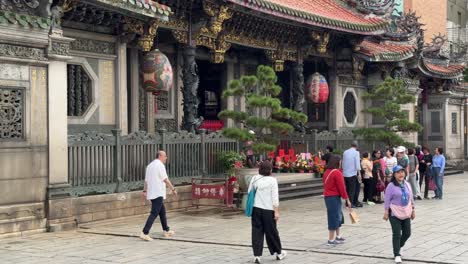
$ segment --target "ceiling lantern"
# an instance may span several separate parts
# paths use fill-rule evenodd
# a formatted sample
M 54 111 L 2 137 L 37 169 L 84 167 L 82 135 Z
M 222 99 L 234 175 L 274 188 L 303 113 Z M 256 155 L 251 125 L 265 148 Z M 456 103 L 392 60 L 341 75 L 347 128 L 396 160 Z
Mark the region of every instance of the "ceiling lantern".
M 312 75 L 309 78 L 306 84 L 306 88 L 307 98 L 312 102 L 316 104 L 320 104 L 324 103 L 328 101 L 329 93 L 329 89 L 328 84 L 324 76 L 317 72 Z
M 148 92 L 152 92 L 169 91 L 173 86 L 173 74 L 172 67 L 169 60 L 166 55 L 165 55 L 157 49 L 146 54 L 143 59 L 142 69 L 143 75 L 143 88 Z

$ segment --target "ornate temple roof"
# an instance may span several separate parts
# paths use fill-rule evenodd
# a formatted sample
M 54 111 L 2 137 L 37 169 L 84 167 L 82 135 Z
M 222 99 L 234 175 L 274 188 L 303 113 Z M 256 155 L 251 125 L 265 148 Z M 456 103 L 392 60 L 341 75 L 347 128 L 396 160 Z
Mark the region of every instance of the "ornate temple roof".
M 436 64 L 432 62 L 431 62 L 427 59 L 423 58 L 422 60 L 421 58 L 419 65 L 419 69 L 426 75 L 437 78 L 444 79 L 455 79 L 463 77 L 463 73 L 465 66 L 461 64 L 450 64 L 446 65 Z
M 414 45 L 392 42 L 380 42 L 366 39 L 357 45 L 358 49 L 358 53 L 368 61 L 377 61 L 381 62 L 392 61 L 400 61 L 408 59 L 414 56 L 414 52 L 416 51 L 417 47 Z
M 139 14 L 164 20 L 168 20 L 168 16 L 171 14 L 171 10 L 169 6 L 164 5 L 152 0 L 88 0 L 89 3 L 94 2 L 127 11 L 139 13 Z
M 374 16 L 366 16 L 353 10 L 353 8 L 346 6 L 342 3 L 335 0 L 228 0 L 229 2 L 278 17 L 280 17 L 306 24 L 341 31 L 366 35 L 373 35 L 382 34 L 388 25 L 387 21 L 381 18 Z

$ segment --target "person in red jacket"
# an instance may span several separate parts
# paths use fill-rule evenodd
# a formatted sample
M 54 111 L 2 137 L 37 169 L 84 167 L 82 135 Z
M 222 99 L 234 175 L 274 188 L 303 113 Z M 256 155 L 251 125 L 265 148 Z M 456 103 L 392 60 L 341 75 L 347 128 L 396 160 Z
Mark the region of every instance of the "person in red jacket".
M 348 209 L 351 204 L 347 194 L 343 175 L 340 169 L 341 163 L 341 158 L 337 155 L 332 155 L 329 159 L 327 166 L 322 179 L 324 186 L 324 198 L 327 211 L 328 224 L 329 236 L 327 244 L 331 246 L 344 243 L 345 239 L 340 234 L 340 228 L 344 220 L 342 211 L 341 198 L 346 200 L 346 205 Z

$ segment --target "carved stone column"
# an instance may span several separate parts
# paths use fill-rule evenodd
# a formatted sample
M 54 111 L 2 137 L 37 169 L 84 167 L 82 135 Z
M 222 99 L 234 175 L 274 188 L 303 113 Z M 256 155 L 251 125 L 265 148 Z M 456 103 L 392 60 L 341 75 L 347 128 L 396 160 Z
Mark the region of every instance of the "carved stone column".
M 195 132 L 196 128 L 202 123 L 202 119 L 198 117 L 198 109 L 199 101 L 197 93 L 199 84 L 199 79 L 197 65 L 195 59 L 196 47 L 192 46 L 187 46 L 184 51 L 183 56 L 184 63 L 183 68 L 183 108 L 184 114 L 182 124 L 182 128 L 190 132 Z
M 303 64 L 301 63 L 295 63 L 292 69 L 292 78 L 293 82 L 292 89 L 292 96 L 293 100 L 292 105 L 294 110 L 298 112 L 304 112 L 304 105 L 305 101 L 304 96 L 304 85 Z M 293 125 L 297 131 L 303 132 L 305 131 L 304 124 L 300 123 L 294 123 Z
M 303 64 L 301 63 L 295 63 L 292 69 L 293 77 L 293 85 L 292 89 L 293 101 L 293 108 L 295 111 L 302 112 L 304 111 L 304 105 L 305 101 L 304 96 L 304 81 L 303 68 Z
M 61 30 L 55 30 L 50 36 L 50 41 L 47 54 L 49 59 L 48 74 L 48 89 L 49 137 L 49 178 L 48 197 L 51 199 L 58 197 L 68 196 L 68 165 L 66 157 L 68 156 L 67 147 L 68 143 L 67 138 L 68 134 L 67 125 L 68 122 L 67 117 L 67 60 L 72 59 L 69 55 L 70 44 L 73 39 L 63 37 Z
M 47 193 L 48 199 L 47 204 L 48 212 L 47 227 L 49 231 L 57 231 L 71 229 L 76 225 L 74 221 L 71 200 L 69 191 L 70 185 L 68 181 L 68 130 L 67 126 L 68 122 L 67 117 L 67 60 L 71 59 L 68 53 L 71 39 L 62 37 L 60 30 L 54 30 L 50 36 L 50 43 L 48 51 L 49 62 L 48 69 L 48 129 L 49 133 L 48 137 L 49 141 L 48 150 L 49 175 Z
M 139 61 L 138 54 L 138 49 L 132 48 L 130 52 L 131 53 L 130 57 L 130 61 L 127 63 L 130 63 L 130 73 L 131 71 L 130 78 L 130 110 L 130 117 L 131 123 L 129 124 L 129 128 L 130 132 L 135 132 L 139 130 L 139 116 L 140 106 L 139 101 L 140 93 L 139 89 L 140 85 Z
M 128 96 L 127 91 L 127 44 L 122 42 L 117 45 L 117 55 L 118 53 L 117 61 L 117 65 L 116 88 L 115 86 L 116 92 L 117 101 L 116 110 L 116 118 L 117 128 L 122 130 L 122 135 L 127 135 L 128 131 L 127 96 Z

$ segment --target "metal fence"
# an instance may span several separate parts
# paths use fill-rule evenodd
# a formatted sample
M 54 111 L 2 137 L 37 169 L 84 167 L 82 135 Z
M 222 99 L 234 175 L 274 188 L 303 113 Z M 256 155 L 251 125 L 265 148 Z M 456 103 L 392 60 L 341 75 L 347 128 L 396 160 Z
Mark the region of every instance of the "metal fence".
M 139 132 L 121 137 L 120 130 L 113 130 L 113 134 L 87 133 L 70 135 L 68 139 L 68 171 L 69 183 L 72 187 L 71 194 L 75 196 L 103 193 L 121 192 L 142 189 L 144 180 L 146 167 L 156 156 L 157 151 L 161 149 L 166 150 L 168 157 L 166 168 L 172 182 L 176 184 L 190 183 L 192 177 L 212 177 L 221 176 L 225 173 L 219 160 L 220 153 L 226 151 L 241 151 L 239 142 L 226 138 L 218 133 L 208 133 L 194 134 L 185 132 L 169 133 L 162 131 L 157 134 L 148 134 L 144 132 Z M 331 145 L 339 152 L 348 149 L 353 140 L 357 140 L 361 151 L 371 151 L 377 148 L 383 149 L 382 144 L 370 143 L 357 139 L 350 131 L 320 132 L 312 131 L 312 134 L 292 134 L 281 138 L 279 149 L 294 149 L 294 153 L 309 152 L 314 152 L 325 149 L 327 145 Z
M 70 192 L 74 196 L 78 196 L 91 194 L 121 192 L 142 189 L 144 180 L 146 167 L 156 156 L 157 151 L 161 149 L 166 150 L 168 157 L 166 168 L 173 184 L 190 183 L 192 177 L 213 176 L 222 175 L 224 171 L 218 159 L 220 151 L 239 151 L 239 145 L 237 141 L 228 139 L 217 133 L 205 134 L 195 134 L 183 132 L 177 133 L 169 133 L 162 131 L 158 134 L 148 134 L 144 132 L 138 132 L 122 137 L 119 130 L 114 130 L 113 135 L 96 133 L 86 133 L 68 136 L 68 157 L 69 167 L 68 171 L 69 183 L 72 187 Z
M 386 148 L 385 144 L 381 142 L 369 142 L 357 137 L 349 130 L 337 131 L 325 131 L 318 133 L 313 129 L 310 134 L 296 134 L 284 136 L 281 139 L 279 148 L 286 150 L 293 149 L 295 153 L 311 153 L 316 152 L 319 150 L 325 150 L 328 145 L 333 146 L 334 150 L 340 153 L 349 148 L 352 142 L 356 141 L 358 144 L 361 152 L 371 152 L 376 149 L 382 150 Z

